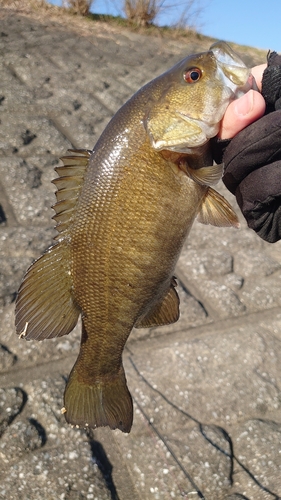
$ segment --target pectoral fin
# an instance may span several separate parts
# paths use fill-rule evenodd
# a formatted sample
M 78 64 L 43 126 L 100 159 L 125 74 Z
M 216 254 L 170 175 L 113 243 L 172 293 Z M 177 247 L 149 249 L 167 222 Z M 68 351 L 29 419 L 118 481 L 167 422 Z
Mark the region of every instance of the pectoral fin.
M 202 203 L 200 211 L 197 216 L 197 220 L 201 223 L 206 224 L 210 224 L 215 226 L 224 227 L 239 227 L 239 221 L 237 216 L 231 206 L 223 196 L 213 189 L 209 187 L 206 193 Z
M 219 182 L 222 176 L 223 170 L 223 164 L 215 164 L 213 165 L 196 169 L 190 168 L 187 164 L 186 171 L 189 177 L 195 182 L 201 185 L 209 186 L 215 184 Z
M 153 307 L 146 316 L 140 319 L 135 325 L 136 328 L 149 328 L 164 325 L 170 324 L 176 322 L 179 318 L 179 298 L 177 293 L 175 289 L 176 284 L 175 280 L 173 280 L 169 289 L 164 298 Z

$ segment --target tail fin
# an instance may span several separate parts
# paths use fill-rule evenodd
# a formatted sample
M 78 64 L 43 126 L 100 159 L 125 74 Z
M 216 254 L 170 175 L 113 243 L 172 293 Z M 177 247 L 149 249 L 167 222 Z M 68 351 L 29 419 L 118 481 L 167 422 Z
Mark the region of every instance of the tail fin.
M 133 418 L 133 407 L 131 395 L 127 387 L 126 380 L 123 367 L 120 368 L 119 372 L 115 377 L 97 380 L 96 384 L 90 385 L 84 382 L 78 374 L 74 366 L 71 373 L 65 390 L 64 399 L 64 407 L 62 411 L 65 415 L 66 421 L 74 425 L 93 428 L 103 426 L 108 426 L 112 429 L 118 428 L 124 432 L 129 433 L 131 429 Z

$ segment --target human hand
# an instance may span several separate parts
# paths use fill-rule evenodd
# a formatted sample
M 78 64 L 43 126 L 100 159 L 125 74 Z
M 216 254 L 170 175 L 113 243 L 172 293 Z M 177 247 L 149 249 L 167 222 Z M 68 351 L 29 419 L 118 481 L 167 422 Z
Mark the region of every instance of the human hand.
M 275 242 L 281 238 L 281 105 L 281 56 L 273 52 L 268 57 L 268 66 L 262 78 L 264 65 L 253 69 L 258 86 L 262 85 L 262 93 L 264 98 L 255 91 L 250 91 L 240 99 L 232 103 L 227 110 L 221 130 L 222 139 L 234 137 L 231 141 L 219 140 L 222 155 L 222 145 L 224 144 L 224 150 L 223 158 L 225 166 L 223 181 L 227 187 L 235 196 L 249 227 L 253 229 L 260 237 L 269 242 Z M 238 108 L 234 106 L 240 101 Z M 266 104 L 266 114 L 263 116 Z M 239 111 L 244 109 L 244 114 Z
M 240 131 L 259 118 L 264 115 L 265 109 L 265 101 L 261 94 L 254 90 L 250 90 L 240 98 L 231 102 L 227 109 L 222 121 L 219 133 L 219 138 L 223 140 L 232 138 Z M 263 73 L 267 64 L 263 64 L 252 68 L 252 74 L 254 77 L 258 87 L 261 91 L 261 82 Z

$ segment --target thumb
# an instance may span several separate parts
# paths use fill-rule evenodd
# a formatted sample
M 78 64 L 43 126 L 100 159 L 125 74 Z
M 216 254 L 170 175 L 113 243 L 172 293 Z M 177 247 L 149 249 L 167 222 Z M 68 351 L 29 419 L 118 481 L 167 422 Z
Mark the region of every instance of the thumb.
M 219 135 L 219 139 L 230 139 L 247 126 L 262 116 L 265 111 L 265 102 L 262 96 L 258 91 L 250 90 L 240 98 L 230 103 L 222 120 Z

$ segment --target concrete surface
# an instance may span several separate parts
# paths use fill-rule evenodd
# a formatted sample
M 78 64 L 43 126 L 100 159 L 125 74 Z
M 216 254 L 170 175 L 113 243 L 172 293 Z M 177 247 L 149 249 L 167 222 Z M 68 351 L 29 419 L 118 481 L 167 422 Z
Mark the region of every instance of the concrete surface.
M 41 14 L 36 16 L 1 8 L 0 13 L 0 246 L 1 253 L 0 312 L 0 498 L 26 500 L 118 499 L 123 500 L 185 499 L 228 500 L 275 500 L 281 498 L 281 267 L 280 244 L 268 245 L 247 228 L 240 215 L 241 230 L 221 229 L 195 224 L 180 259 L 177 270 L 181 300 L 181 318 L 175 325 L 151 330 L 136 330 L 131 334 L 124 356 L 128 384 L 134 399 L 134 424 L 129 436 L 106 428 L 88 432 L 70 428 L 60 413 L 65 382 L 79 349 L 79 324 L 69 336 L 40 343 L 20 341 L 14 332 L 14 301 L 17 288 L 27 267 L 51 242 L 54 234 L 51 205 L 55 202 L 52 180 L 58 159 L 70 147 L 92 148 L 112 114 L 143 84 L 188 54 L 208 48 L 210 42 L 191 37 L 184 40 L 147 36 L 98 23 L 91 25 L 86 21 L 73 22 L 71 18 L 60 19 Z M 251 52 L 244 57 L 249 64 L 263 62 L 266 54 Z M 221 184 L 220 190 L 234 205 L 234 201 Z

